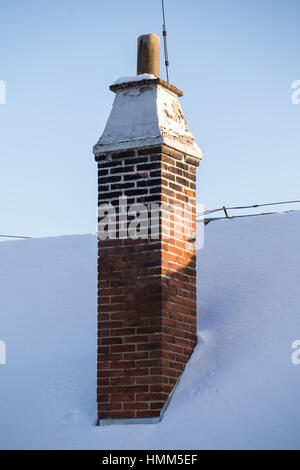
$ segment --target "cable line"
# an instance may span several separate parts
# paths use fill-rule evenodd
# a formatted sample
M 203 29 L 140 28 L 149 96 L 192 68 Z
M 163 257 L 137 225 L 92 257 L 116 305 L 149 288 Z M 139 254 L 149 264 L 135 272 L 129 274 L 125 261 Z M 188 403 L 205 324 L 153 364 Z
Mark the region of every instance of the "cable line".
M 279 205 L 288 204 L 300 203 L 300 200 L 294 200 L 290 201 L 284 201 L 271 203 L 257 204 L 252 205 L 240 206 L 227 207 L 223 206 L 219 208 L 210 210 L 207 210 L 201 213 L 197 213 L 197 216 L 200 216 L 209 214 L 221 211 L 224 211 L 227 218 L 229 218 L 228 212 L 226 211 L 231 210 L 238 210 L 255 208 L 271 206 Z
M 162 0 L 162 5 L 163 23 L 163 31 L 164 47 L 165 63 L 167 80 L 168 84 L 169 82 L 169 70 L 168 72 L 169 64 L 168 54 L 167 39 L 167 34 L 165 17 L 165 13 L 164 0 Z

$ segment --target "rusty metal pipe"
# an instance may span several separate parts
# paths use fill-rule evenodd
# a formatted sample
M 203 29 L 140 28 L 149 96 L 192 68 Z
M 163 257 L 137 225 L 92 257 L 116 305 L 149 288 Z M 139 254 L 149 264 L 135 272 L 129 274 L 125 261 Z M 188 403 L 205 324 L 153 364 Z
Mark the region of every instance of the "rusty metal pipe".
M 137 62 L 137 73 L 138 75 L 146 73 L 154 75 L 155 77 L 159 77 L 160 73 L 160 37 L 154 34 L 146 34 L 138 37 L 137 44 L 138 51 Z

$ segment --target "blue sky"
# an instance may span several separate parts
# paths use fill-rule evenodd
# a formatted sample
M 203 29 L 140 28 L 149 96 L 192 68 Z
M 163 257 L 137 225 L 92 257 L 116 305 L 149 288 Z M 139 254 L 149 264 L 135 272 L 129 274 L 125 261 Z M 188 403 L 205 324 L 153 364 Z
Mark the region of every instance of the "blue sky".
M 160 0 L 101 1 L 89 0 L 0 0 L 0 79 L 6 83 L 7 103 L 0 106 L 0 233 L 42 236 L 95 231 L 97 195 L 96 165 L 93 160 L 92 147 L 101 135 L 110 111 L 114 96 L 107 87 L 119 77 L 136 74 L 136 37 L 149 32 L 161 34 L 161 20 Z M 218 206 L 300 199 L 299 179 L 300 167 L 300 107 L 291 103 L 291 83 L 300 78 L 299 55 L 300 33 L 299 25 L 300 5 L 299 0 L 187 0 L 165 0 L 169 42 L 170 82 L 185 92 L 181 105 L 204 156 L 198 173 L 198 201 L 208 209 Z

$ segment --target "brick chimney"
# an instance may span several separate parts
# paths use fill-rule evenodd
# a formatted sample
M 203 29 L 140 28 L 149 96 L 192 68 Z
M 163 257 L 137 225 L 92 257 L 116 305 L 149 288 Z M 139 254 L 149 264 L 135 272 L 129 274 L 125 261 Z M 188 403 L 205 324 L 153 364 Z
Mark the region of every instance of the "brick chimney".
M 116 94 L 112 110 L 103 134 L 93 150 L 98 167 L 98 344 L 97 396 L 99 424 L 154 423 L 161 420 L 170 398 L 196 343 L 196 294 L 195 243 L 196 217 L 195 212 L 196 170 L 201 158 L 201 152 L 188 128 L 179 100 L 183 93 L 175 87 L 159 78 L 159 37 L 152 34 L 138 38 L 138 76 L 120 79 L 109 88 Z

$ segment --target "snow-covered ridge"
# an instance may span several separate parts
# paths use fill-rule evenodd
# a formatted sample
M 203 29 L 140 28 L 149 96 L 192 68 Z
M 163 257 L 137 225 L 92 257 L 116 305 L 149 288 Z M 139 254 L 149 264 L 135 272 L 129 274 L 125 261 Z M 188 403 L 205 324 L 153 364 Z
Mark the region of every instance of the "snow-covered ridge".
M 207 225 L 204 248 L 198 254 L 197 263 L 198 281 L 198 345 L 178 385 L 162 422 L 156 425 L 96 427 L 96 315 L 97 245 L 95 236 L 89 235 L 6 242 L 0 244 L 0 339 L 6 343 L 7 365 L 0 365 L 0 448 L 5 449 L 77 449 L 138 449 L 299 448 L 300 422 L 300 365 L 294 365 L 291 359 L 293 354 L 292 343 L 300 337 L 300 314 L 299 295 L 300 273 L 300 213 L 224 221 Z

